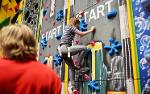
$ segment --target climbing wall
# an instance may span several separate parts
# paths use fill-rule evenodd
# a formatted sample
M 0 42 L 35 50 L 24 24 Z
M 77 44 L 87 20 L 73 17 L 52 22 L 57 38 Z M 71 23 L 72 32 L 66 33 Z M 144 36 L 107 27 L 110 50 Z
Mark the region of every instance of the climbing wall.
M 116 1 L 118 0 L 107 0 L 99 2 L 95 1 L 97 0 L 90 1 L 92 0 L 84 0 L 84 1 L 83 5 L 82 3 L 75 0 L 75 4 L 74 9 L 75 13 L 79 12 L 80 10 L 84 10 L 85 12 L 85 19 L 88 24 L 88 28 L 91 26 L 96 26 L 96 33 L 87 35 L 81 38 L 78 38 L 76 39 L 80 41 L 80 44 L 86 45 L 92 40 L 96 41 L 100 41 L 103 43 L 103 47 L 106 48 L 110 45 L 111 46 L 110 38 L 113 38 L 117 40 L 121 41 L 120 21 L 119 14 L 119 2 Z M 124 75 L 125 77 L 124 70 L 124 65 L 123 58 L 121 54 L 117 54 L 117 56 L 116 57 L 114 53 L 111 55 L 109 55 L 107 51 L 105 49 L 99 52 L 102 52 L 96 56 L 95 54 L 95 56 L 97 59 L 96 65 L 94 69 L 95 69 L 96 73 L 95 75 L 97 76 L 95 80 L 99 82 L 100 84 L 100 90 L 102 91 L 97 91 L 97 94 L 105 94 L 106 92 L 106 86 L 107 88 L 108 93 L 112 93 L 121 91 L 124 93 L 126 93 L 122 91 L 125 91 L 125 80 Z M 82 94 L 91 94 L 91 90 L 90 92 L 89 86 L 86 86 L 89 81 L 86 81 L 81 89 Z M 115 9 L 117 11 L 117 15 L 114 18 L 110 19 L 108 17 L 109 13 L 113 11 L 114 13 Z M 94 80 L 92 78 L 93 73 L 91 70 L 91 74 L 88 75 L 92 77 L 91 78 L 90 80 Z M 93 64 L 93 62 L 88 65 L 92 68 Z M 99 55 L 104 55 L 103 58 L 100 58 Z M 107 86 L 104 85 L 105 81 L 107 82 Z M 100 74 L 103 70 L 104 74 Z M 105 77 L 105 70 L 107 75 Z M 89 59 L 90 62 L 90 60 L 89 58 L 85 58 L 85 59 Z M 118 79 L 116 82 L 115 79 Z M 85 89 L 83 92 L 82 89 Z M 106 66 L 106 70 L 105 68 L 104 66 Z M 84 62 L 87 63 L 87 61 Z M 78 60 L 81 61 L 83 60 Z M 118 73 L 118 78 L 117 76 Z M 107 73 L 108 71 L 108 75 Z M 110 76 L 109 74 L 110 72 Z M 100 79 L 99 77 L 100 75 Z
M 23 23 L 30 27 L 33 31 L 36 37 L 36 33 L 38 32 L 38 26 L 40 11 L 40 1 L 42 0 L 24 0 L 26 1 L 24 11 L 23 19 Z
M 57 21 L 56 18 L 56 14 L 61 10 L 63 10 L 64 6 L 64 1 L 62 0 L 43 0 L 42 4 L 43 2 L 43 4 L 41 16 L 42 14 L 42 16 L 40 20 L 41 20 L 40 24 L 41 28 L 40 35 L 39 39 L 40 47 L 39 53 L 41 53 L 39 59 L 41 61 L 43 61 L 44 60 L 46 56 L 54 56 L 56 52 L 57 47 L 60 41 L 58 40 L 60 39 L 57 40 L 56 36 L 61 33 L 62 33 L 63 29 L 63 18 L 61 21 Z M 46 47 L 42 48 L 41 45 L 42 40 L 45 36 L 46 37 L 47 45 Z
M 64 75 L 64 71 L 60 71 L 63 69 L 61 66 L 57 66 L 57 68 L 53 62 L 53 59 L 56 54 L 58 45 L 59 45 L 60 41 L 59 36 L 63 31 L 63 25 L 64 21 L 63 17 L 62 17 L 61 17 L 61 13 L 64 13 L 64 0 L 42 0 L 42 4 L 40 17 L 39 22 L 40 20 L 40 27 L 41 27 L 39 35 L 39 58 L 38 58 L 43 64 L 45 60 L 49 62 L 44 63 L 50 65 L 57 73 L 60 77 L 61 79 L 62 77 L 62 81 L 63 83 Z M 42 41 L 45 40 L 45 42 Z M 63 16 L 64 16 L 64 14 L 62 15 Z
M 85 19 L 88 24 L 88 30 L 91 26 L 95 26 L 96 28 L 96 33 L 94 34 L 89 34 L 81 38 L 80 37 L 81 44 L 86 45 L 87 45 L 89 41 L 90 43 L 90 40 L 94 40 L 103 42 L 105 46 L 106 45 L 110 45 L 109 40 L 107 40 L 111 37 L 113 37 L 117 40 L 120 40 L 121 37 L 120 28 L 117 27 L 121 24 L 119 24 L 119 16 L 117 13 L 117 16 L 112 19 L 108 19 L 107 17 L 107 13 L 110 12 L 112 11 L 110 10 L 116 9 L 118 13 L 118 6 L 118 5 L 116 1 L 114 0 L 107 0 L 97 3 L 96 0 L 84 0 L 84 5 L 80 4 L 81 3 L 75 0 L 75 4 L 74 9 L 75 13 L 79 12 L 80 10 L 84 10 L 85 12 Z M 107 65 L 109 61 L 110 63 L 111 58 L 108 53 L 107 55 L 106 53 L 106 63 Z
M 130 53 L 129 36 L 126 36 L 124 40 L 121 37 L 122 27 L 120 26 L 128 27 L 128 25 L 124 26 L 123 22 L 124 22 L 128 19 L 124 17 L 124 20 L 120 21 L 121 17 L 125 15 L 120 15 L 120 4 L 119 0 L 80 0 L 80 2 L 77 0 L 71 0 L 70 7 L 71 7 L 71 11 L 70 15 L 72 16 L 77 14 L 80 10 L 84 10 L 84 15 L 82 20 L 84 21 L 81 26 L 86 23 L 87 25 L 87 29 L 90 29 L 91 25 L 96 27 L 96 32 L 89 34 L 85 36 L 81 37 L 77 35 L 75 38 L 74 45 L 78 44 L 87 46 L 90 50 L 82 54 L 78 54 L 73 57 L 74 61 L 80 64 L 83 68 L 88 67 L 91 69 L 86 73 L 80 75 L 76 71 L 75 76 L 76 83 L 80 94 L 113 94 L 116 92 L 121 92 L 121 94 L 125 94 L 126 89 L 125 80 L 125 68 L 127 74 L 129 69 L 131 73 L 132 78 L 132 71 L 131 66 L 127 66 L 125 67 L 124 63 L 131 65 L 127 62 L 132 60 L 129 54 L 125 55 L 129 57 L 125 58 L 125 57 L 124 52 L 129 51 Z M 61 34 L 63 33 L 63 29 L 66 24 L 67 18 L 67 0 L 42 0 L 42 5 L 40 17 L 40 27 L 41 27 L 39 35 L 39 59 L 42 63 L 46 64 L 49 59 L 52 67 L 58 74 L 62 79 L 62 83 L 64 80 L 64 75 L 66 71 L 64 68 L 64 63 L 56 66 L 56 61 L 59 61 L 59 57 L 54 63 L 51 58 L 56 59 L 55 57 L 60 40 Z M 68 94 L 69 90 L 65 91 L 64 87 L 68 85 L 63 85 L 62 94 Z M 126 61 L 126 63 L 124 62 L 124 57 Z M 122 48 L 123 50 L 123 56 L 122 53 Z M 126 94 L 131 94 L 130 92 Z M 70 89 L 70 87 L 67 88 Z M 125 13 L 126 15 L 126 10 Z
M 135 29 L 136 39 L 135 39 L 137 47 L 138 57 L 138 62 L 140 70 L 140 77 L 139 79 L 141 80 L 141 84 L 142 94 L 147 94 L 149 93 L 145 93 L 149 91 L 150 85 L 149 86 L 150 80 L 150 66 L 147 60 L 146 61 L 146 56 L 149 55 L 150 51 L 150 32 L 149 34 L 150 30 L 150 11 L 148 9 L 149 9 L 150 9 L 150 8 L 147 9 L 145 9 L 145 5 L 146 6 L 149 4 L 149 8 L 150 7 L 150 5 L 149 0 L 132 0 L 133 8 L 134 19 L 135 25 Z
M 22 12 L 22 11 L 21 7 L 23 3 L 23 0 L 0 0 L 0 29 L 4 26 L 9 25 L 11 23 L 12 24 L 18 22 L 18 17 Z

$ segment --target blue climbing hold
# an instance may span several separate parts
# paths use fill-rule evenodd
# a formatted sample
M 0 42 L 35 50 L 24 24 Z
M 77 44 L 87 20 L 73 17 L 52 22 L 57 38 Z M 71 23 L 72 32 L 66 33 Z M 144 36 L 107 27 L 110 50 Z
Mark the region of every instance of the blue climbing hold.
M 81 18 L 79 26 L 80 31 L 87 31 L 87 27 L 88 25 L 83 18 L 82 20 Z
M 43 16 L 45 16 L 47 12 L 47 10 L 43 10 Z
M 62 35 L 61 31 L 56 37 L 57 40 L 60 40 L 62 36 Z
M 41 48 L 43 49 L 47 46 L 47 42 L 46 37 L 44 37 L 41 42 Z
M 56 14 L 56 19 L 57 21 L 61 21 L 64 17 L 64 13 L 63 10 L 59 10 Z
M 122 47 L 122 46 L 119 42 L 119 41 L 112 39 L 114 38 L 109 38 L 109 42 L 112 44 L 109 46 L 104 46 L 105 49 L 109 51 L 109 55 L 111 56 L 115 53 L 118 54 L 119 53 L 119 49 L 123 48 Z
M 87 55 L 91 54 L 91 49 L 89 47 L 87 50 L 86 48 L 85 54 Z
M 118 9 L 114 8 L 111 10 L 112 11 L 107 13 L 107 18 L 110 19 L 114 18 L 117 14 L 117 10 Z
M 61 65 L 62 59 L 59 53 L 56 53 L 54 57 L 53 56 L 53 61 L 56 66 Z
M 100 89 L 100 85 L 98 81 L 92 80 L 94 81 L 90 81 L 88 84 L 89 89 L 90 88 L 92 92 L 97 91 L 101 90 Z
M 47 64 L 48 60 L 48 58 L 45 58 L 43 62 L 43 64 Z

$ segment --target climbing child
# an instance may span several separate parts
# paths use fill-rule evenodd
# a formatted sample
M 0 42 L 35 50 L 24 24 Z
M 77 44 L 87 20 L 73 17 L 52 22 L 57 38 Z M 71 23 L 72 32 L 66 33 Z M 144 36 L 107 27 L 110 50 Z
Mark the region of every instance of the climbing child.
M 87 34 L 95 31 L 95 27 L 93 26 L 87 31 L 83 32 L 77 29 L 78 27 L 79 29 L 79 24 L 80 22 L 78 18 L 77 17 L 73 17 L 70 19 L 70 23 L 64 28 L 63 34 L 61 39 L 61 43 L 59 49 L 60 55 L 61 53 L 62 59 L 66 62 L 64 63 L 68 64 L 70 71 L 71 69 L 70 78 L 73 92 L 77 91 L 75 87 L 74 78 L 75 78 L 74 75 L 74 71 L 80 69 L 80 67 L 75 65 L 73 62 L 72 58 L 70 57 L 73 55 L 77 54 L 79 51 L 78 50 L 82 51 L 87 49 L 87 47 L 83 45 L 76 45 L 72 46 L 72 41 L 73 41 L 76 34 L 81 35 L 79 36 L 83 36 Z

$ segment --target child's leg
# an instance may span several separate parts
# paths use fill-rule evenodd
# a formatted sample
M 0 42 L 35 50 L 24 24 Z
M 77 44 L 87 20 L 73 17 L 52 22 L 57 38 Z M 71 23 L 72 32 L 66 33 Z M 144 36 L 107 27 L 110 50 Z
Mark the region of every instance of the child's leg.
M 83 45 L 75 45 L 70 47 L 71 55 L 74 55 L 82 51 L 87 50 L 87 47 Z
M 87 49 L 87 47 L 83 45 L 76 45 L 74 46 L 70 46 L 70 54 L 71 56 L 76 54 L 82 51 Z M 61 55 L 62 54 L 63 54 L 67 55 L 68 53 L 68 49 L 66 45 L 62 45 L 60 48 Z
M 69 76 L 71 83 L 72 89 L 76 88 L 75 87 L 75 69 L 72 58 L 64 57 L 66 58 L 63 58 L 65 62 L 69 67 Z

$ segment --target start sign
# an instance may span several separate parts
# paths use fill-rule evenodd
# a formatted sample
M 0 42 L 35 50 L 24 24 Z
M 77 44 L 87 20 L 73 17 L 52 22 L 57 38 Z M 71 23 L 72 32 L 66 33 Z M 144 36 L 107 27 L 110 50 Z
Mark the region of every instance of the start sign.
M 84 14 L 85 20 L 86 22 L 90 22 L 92 20 L 96 20 L 100 18 L 101 16 L 105 16 L 106 15 L 104 11 L 105 10 L 107 9 L 108 12 L 111 12 L 112 7 L 111 6 L 114 0 L 109 0 L 107 1 L 103 4 L 98 5 L 97 7 L 93 8 L 90 10 L 85 12 Z
M 52 29 L 52 30 L 47 31 L 42 34 L 42 40 L 46 35 L 46 40 L 49 41 L 47 40 L 55 38 L 59 33 L 60 35 L 60 33 L 62 26 L 63 25 L 61 25 L 57 26 L 57 27 Z

